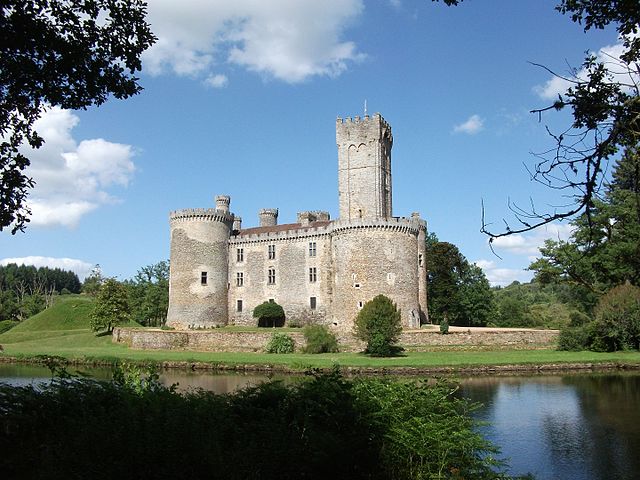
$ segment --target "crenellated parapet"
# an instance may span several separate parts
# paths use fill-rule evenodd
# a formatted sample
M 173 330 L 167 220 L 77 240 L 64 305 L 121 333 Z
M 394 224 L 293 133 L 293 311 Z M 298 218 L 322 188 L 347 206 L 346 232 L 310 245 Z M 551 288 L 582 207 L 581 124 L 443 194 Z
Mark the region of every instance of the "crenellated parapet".
M 393 231 L 410 234 L 418 235 L 421 230 L 426 230 L 426 221 L 415 217 L 408 218 L 404 217 L 394 217 L 386 219 L 354 219 L 350 221 L 343 220 L 339 220 L 332 222 L 332 231 L 335 233 L 348 230 L 361 229 L 379 229 Z
M 183 209 L 170 212 L 170 222 L 200 221 L 217 222 L 232 222 L 234 218 L 234 215 L 219 209 L 192 208 L 190 209 Z
M 228 242 L 232 245 L 251 243 L 261 243 L 278 241 L 279 242 L 295 242 L 301 239 L 330 235 L 333 230 L 331 224 L 319 226 L 303 226 L 282 231 L 263 232 L 251 234 L 245 234 L 237 236 L 232 236 Z

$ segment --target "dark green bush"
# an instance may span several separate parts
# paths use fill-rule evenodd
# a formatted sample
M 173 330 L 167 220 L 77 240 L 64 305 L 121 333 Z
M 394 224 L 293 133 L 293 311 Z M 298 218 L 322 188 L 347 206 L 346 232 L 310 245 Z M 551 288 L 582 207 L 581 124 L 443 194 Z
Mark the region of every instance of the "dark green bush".
M 253 311 L 253 317 L 258 319 L 258 327 L 280 327 L 284 326 L 285 318 L 285 313 L 283 308 L 278 303 L 267 301 L 255 307 Z
M 445 318 L 440 324 L 439 329 L 441 334 L 445 335 L 449 333 L 449 324 Z
M 378 295 L 373 300 L 366 302 L 360 311 L 355 321 L 355 336 L 367 343 L 365 352 L 373 356 L 392 356 L 398 353 L 401 349 L 395 345 L 402 331 L 401 322 L 401 314 L 394 303 L 387 297 L 383 295 Z
M 593 324 L 593 349 L 609 351 L 636 349 L 640 348 L 640 288 L 628 284 L 624 284 L 613 288 L 600 300 L 595 310 L 595 320 Z
M 159 386 L 139 389 L 121 385 L 84 380 L 58 381 L 45 385 L 19 387 L 0 384 L 0 466 L 3 478 L 86 479 L 212 479 L 340 479 L 365 480 L 434 478 L 505 479 L 493 470 L 495 449 L 479 435 L 471 414 L 473 405 L 452 395 L 455 388 L 441 383 L 431 386 L 421 382 L 396 383 L 380 380 L 347 381 L 335 372 L 286 385 L 280 382 L 269 382 L 225 396 L 196 389 L 181 393 Z
M 312 354 L 327 353 L 334 353 L 339 351 L 336 337 L 325 325 L 309 325 L 304 328 L 303 333 L 306 341 L 306 345 L 303 349 L 304 353 Z
M 271 338 L 266 347 L 265 351 L 268 353 L 274 353 L 278 354 L 293 353 L 295 349 L 295 343 L 292 337 L 284 333 L 274 333 Z
M 9 330 L 20 323 L 21 322 L 10 320 L 4 320 L 0 321 L 0 334 L 1 334 Z
M 591 330 L 588 325 L 583 325 L 585 326 L 564 328 L 560 332 L 558 343 L 558 350 L 573 351 L 580 351 L 589 349 L 592 342 L 592 337 Z

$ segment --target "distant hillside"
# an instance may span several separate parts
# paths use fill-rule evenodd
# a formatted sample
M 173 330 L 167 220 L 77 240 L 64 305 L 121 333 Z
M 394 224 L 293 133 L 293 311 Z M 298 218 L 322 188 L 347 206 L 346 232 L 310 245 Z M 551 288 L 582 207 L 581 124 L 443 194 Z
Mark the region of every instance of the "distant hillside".
M 13 333 L 24 332 L 89 329 L 89 315 L 93 308 L 94 300 L 92 297 L 77 295 L 62 295 L 56 299 L 55 305 L 23 321 L 11 330 Z

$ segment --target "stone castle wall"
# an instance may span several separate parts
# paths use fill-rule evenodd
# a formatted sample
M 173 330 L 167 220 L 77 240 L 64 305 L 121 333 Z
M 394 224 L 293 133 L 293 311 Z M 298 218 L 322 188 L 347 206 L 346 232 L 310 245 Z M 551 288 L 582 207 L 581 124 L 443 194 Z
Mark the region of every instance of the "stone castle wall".
M 272 329 L 267 329 L 263 332 L 233 332 L 216 329 L 204 331 L 176 331 L 156 330 L 115 327 L 112 342 L 126 344 L 135 349 L 191 350 L 196 351 L 231 352 L 263 352 L 273 333 Z M 474 349 L 486 347 L 492 349 L 509 348 L 507 349 L 555 348 L 559 334 L 557 330 L 509 330 L 495 331 L 476 328 L 472 330 L 441 335 L 438 331 L 407 331 L 402 334 L 399 343 L 408 350 L 417 351 L 426 351 L 451 348 Z M 341 352 L 357 352 L 364 350 L 364 344 L 347 333 L 337 335 Z M 304 337 L 301 332 L 286 332 L 294 339 L 297 352 L 305 345 Z
M 332 284 L 330 239 L 329 230 L 325 227 L 232 238 L 230 242 L 229 257 L 230 286 L 229 291 L 229 322 L 236 325 L 256 325 L 256 320 L 252 315 L 252 310 L 258 305 L 271 299 L 284 307 L 287 320 L 295 320 L 300 323 L 327 323 L 331 302 Z M 269 284 L 269 269 L 275 270 L 275 283 Z M 275 259 L 269 259 L 269 246 L 275 250 Z M 310 280 L 310 268 L 315 268 L 315 281 Z M 243 285 L 238 287 L 238 273 L 242 273 Z M 237 300 L 242 300 L 242 312 L 237 311 Z M 315 244 L 314 255 L 310 255 L 310 244 Z M 238 249 L 242 249 L 242 261 L 238 261 Z M 311 308 L 311 297 L 315 298 L 315 309 Z

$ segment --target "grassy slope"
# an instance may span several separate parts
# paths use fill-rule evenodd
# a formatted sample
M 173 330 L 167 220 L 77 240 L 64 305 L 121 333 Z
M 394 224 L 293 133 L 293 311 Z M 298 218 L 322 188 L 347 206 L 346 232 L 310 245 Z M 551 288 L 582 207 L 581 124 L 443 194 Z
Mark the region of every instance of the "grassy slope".
M 396 367 L 474 366 L 489 365 L 522 364 L 613 362 L 640 363 L 640 352 L 597 353 L 593 352 L 561 352 L 549 350 L 513 351 L 479 351 L 409 352 L 406 356 L 383 359 L 370 358 L 361 354 L 348 353 L 313 355 L 296 354 L 274 355 L 259 353 L 227 353 L 205 352 L 132 350 L 121 344 L 112 344 L 110 336 L 98 336 L 90 330 L 88 316 L 92 306 L 92 299 L 76 295 L 61 297 L 53 307 L 29 319 L 0 336 L 0 343 L 4 349 L 4 356 L 26 357 L 38 355 L 58 355 L 75 359 L 89 359 L 113 361 L 119 359 L 127 359 L 141 361 L 182 361 L 233 364 L 260 364 L 283 365 L 302 369 L 310 367 L 330 367 L 336 363 L 344 366 L 381 368 Z

